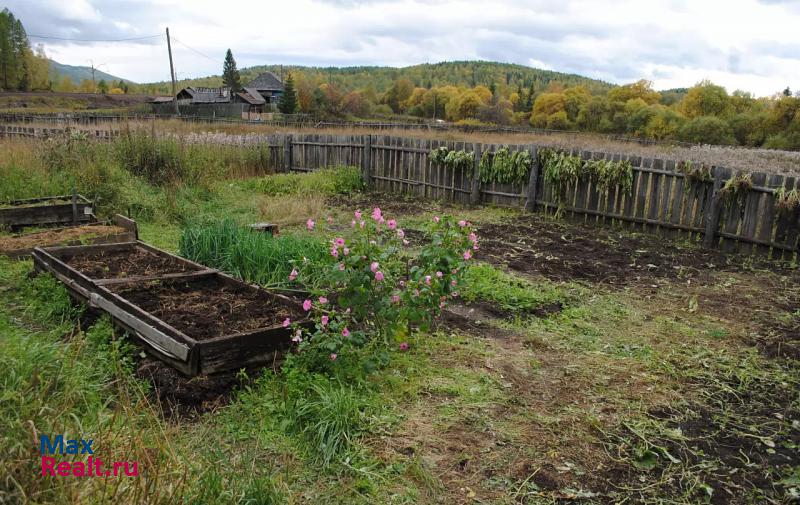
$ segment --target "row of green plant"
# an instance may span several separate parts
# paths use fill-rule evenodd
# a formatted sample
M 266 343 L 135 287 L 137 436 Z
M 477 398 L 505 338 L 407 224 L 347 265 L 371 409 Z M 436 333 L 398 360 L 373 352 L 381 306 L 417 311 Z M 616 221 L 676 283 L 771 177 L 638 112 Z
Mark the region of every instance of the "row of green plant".
M 503 147 L 493 152 L 488 150 L 483 153 L 479 165 L 479 177 L 481 182 L 486 183 L 507 183 L 524 184 L 528 181 L 529 171 L 533 161 L 531 154 L 526 150 L 518 151 L 511 153 L 507 147 Z
M 630 194 L 632 190 L 633 170 L 630 162 L 626 160 L 615 161 L 603 159 L 587 159 L 561 151 L 549 149 L 539 149 L 538 154 L 538 159 L 543 175 L 544 181 L 552 186 L 559 214 L 566 203 L 567 190 L 573 187 L 579 181 L 590 180 L 601 193 L 616 187 L 621 193 Z
M 429 156 L 429 160 L 434 164 L 456 170 L 459 169 L 468 173 L 471 175 L 474 163 L 474 152 L 462 150 L 451 150 L 446 147 L 442 146 L 432 150 Z

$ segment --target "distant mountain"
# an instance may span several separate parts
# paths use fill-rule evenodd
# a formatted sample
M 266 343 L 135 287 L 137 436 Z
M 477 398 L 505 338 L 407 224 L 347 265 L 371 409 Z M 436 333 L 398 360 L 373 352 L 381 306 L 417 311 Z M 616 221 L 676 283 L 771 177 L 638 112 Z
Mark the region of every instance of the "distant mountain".
M 290 72 L 303 75 L 308 81 L 320 83 L 329 81 L 346 90 L 371 88 L 378 93 L 384 93 L 396 79 L 408 78 L 415 86 L 424 87 L 452 85 L 458 86 L 493 85 L 508 90 L 527 89 L 533 86 L 538 92 L 547 87 L 549 83 L 557 81 L 566 86 L 584 85 L 592 92 L 606 91 L 615 86 L 606 82 L 578 75 L 540 69 L 517 64 L 482 61 L 455 61 L 430 64 L 422 64 L 404 67 L 363 66 L 349 67 L 323 67 L 264 65 L 239 69 L 243 85 L 263 71 L 271 71 L 280 76 Z M 219 86 L 223 83 L 220 74 L 180 81 L 179 87 L 190 86 Z M 166 82 L 152 83 L 157 86 L 167 86 Z
M 62 78 L 67 76 L 72 80 L 74 84 L 78 84 L 85 79 L 92 80 L 92 69 L 87 66 L 77 66 L 62 64 L 50 59 L 50 78 L 52 79 L 59 75 Z M 94 72 L 96 81 L 104 80 L 108 83 L 115 82 L 122 80 L 131 83 L 132 81 L 115 76 L 99 70 L 97 68 Z

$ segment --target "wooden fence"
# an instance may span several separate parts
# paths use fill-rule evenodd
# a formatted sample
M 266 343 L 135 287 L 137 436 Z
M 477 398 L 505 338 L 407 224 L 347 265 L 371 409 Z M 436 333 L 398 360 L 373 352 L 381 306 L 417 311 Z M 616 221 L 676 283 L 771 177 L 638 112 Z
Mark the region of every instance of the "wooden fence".
M 775 207 L 775 191 L 782 186 L 787 192 L 797 187 L 796 178 L 774 174 L 752 173 L 753 186 L 743 199 L 722 197 L 721 188 L 736 173 L 724 167 L 711 167 L 712 182 L 688 182 L 673 160 L 573 150 L 572 154 L 584 157 L 629 161 L 633 168 L 632 190 L 627 193 L 616 187 L 601 191 L 591 180 L 580 180 L 567 190 L 561 208 L 567 217 L 589 224 L 615 224 L 636 230 L 702 241 L 705 246 L 790 260 L 798 250 L 800 231 L 800 209 L 780 210 Z M 416 195 L 422 198 L 469 204 L 486 204 L 524 208 L 529 211 L 555 213 L 559 205 L 557 197 L 535 160 L 525 184 L 482 184 L 478 177 L 478 164 L 482 153 L 506 147 L 512 152 L 528 149 L 536 160 L 537 145 L 507 145 L 453 142 L 375 135 L 345 136 L 298 134 L 283 136 L 283 153 L 273 160 L 276 169 L 286 171 L 311 171 L 340 164 L 360 166 L 369 187 L 376 190 Z M 454 169 L 429 162 L 429 152 L 439 146 L 475 152 L 475 164 L 468 169 Z
M 753 186 L 742 199 L 722 198 L 721 187 L 736 173 L 725 167 L 711 167 L 713 181 L 687 183 L 684 174 L 677 170 L 675 160 L 573 150 L 572 154 L 584 157 L 630 161 L 633 168 L 632 190 L 627 193 L 616 187 L 601 191 L 591 180 L 580 180 L 567 190 L 561 208 L 569 218 L 589 224 L 615 224 L 636 230 L 702 241 L 705 246 L 751 254 L 767 255 L 777 259 L 792 260 L 798 250 L 800 233 L 800 208 L 782 210 L 775 208 L 776 190 L 782 187 L 788 192 L 798 187 L 796 177 L 752 172 Z M 274 133 L 263 137 L 263 143 L 270 146 L 270 167 L 276 171 L 312 171 L 322 168 L 343 165 L 359 166 L 369 187 L 376 190 L 416 195 L 421 198 L 476 205 L 483 204 L 523 208 L 531 212 L 555 213 L 559 206 L 559 200 L 534 160 L 525 184 L 481 184 L 477 175 L 481 153 L 507 147 L 511 152 L 528 150 L 536 161 L 536 145 L 504 145 L 408 138 L 388 135 L 335 135 Z M 429 159 L 430 150 L 441 146 L 475 152 L 475 164 L 468 169 L 454 169 L 432 163 Z M 0 125 L 0 135 L 45 136 L 56 134 L 59 130 Z M 113 133 L 89 130 L 90 137 L 109 138 Z

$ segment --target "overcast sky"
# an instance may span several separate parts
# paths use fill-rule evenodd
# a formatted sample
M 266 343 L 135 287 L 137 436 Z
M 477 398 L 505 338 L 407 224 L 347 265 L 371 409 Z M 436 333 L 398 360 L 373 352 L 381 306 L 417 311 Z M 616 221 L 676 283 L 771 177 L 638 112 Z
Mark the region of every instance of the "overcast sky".
M 620 84 L 644 78 L 654 81 L 656 88 L 687 87 L 706 77 L 730 90 L 741 89 L 768 96 L 788 86 L 800 89 L 800 0 L 562 0 L 558 1 L 404 0 L 197 0 L 182 2 L 166 0 L 10 0 L 5 5 L 22 20 L 29 34 L 80 39 L 118 39 L 162 34 L 168 25 L 172 34 L 176 71 L 180 79 L 220 73 L 225 50 L 230 46 L 240 68 L 257 64 L 344 65 L 380 65 L 401 66 L 450 60 L 480 59 L 515 63 L 589 76 Z M 90 59 L 102 70 L 140 83 L 170 78 L 165 37 L 123 42 L 72 42 L 31 38 L 32 43 L 44 43 L 47 54 L 63 64 L 88 65 Z

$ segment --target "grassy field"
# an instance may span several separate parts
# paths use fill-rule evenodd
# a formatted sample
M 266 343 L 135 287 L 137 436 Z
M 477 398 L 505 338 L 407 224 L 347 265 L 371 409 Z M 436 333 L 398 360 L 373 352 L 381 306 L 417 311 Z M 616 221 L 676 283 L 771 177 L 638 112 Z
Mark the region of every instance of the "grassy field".
M 255 154 L 171 145 L 50 145 L 5 141 L 0 144 L 0 199 L 64 192 L 74 184 L 85 194 L 99 195 L 102 212 L 128 211 L 140 221 L 141 239 L 174 252 L 206 251 L 209 237 L 229 237 L 214 247 L 258 252 L 257 268 L 244 269 L 230 256 L 203 259 L 242 277 L 274 287 L 289 262 L 303 260 L 337 228 L 305 231 L 305 220 L 348 222 L 353 210 L 379 207 L 402 223 L 414 248 L 425 238 L 418 230 L 435 215 L 452 214 L 475 222 L 482 244 L 461 295 L 432 331 L 412 333 L 407 351 L 393 351 L 387 364 L 365 375 L 333 380 L 287 366 L 280 372 L 249 370 L 223 377 L 180 378 L 160 368 L 113 329 L 106 318 L 94 320 L 69 303 L 65 290 L 48 275 L 30 279 L 31 262 L 0 259 L 0 503 L 188 503 L 194 504 L 371 503 L 789 503 L 800 494 L 800 341 L 800 278 L 795 267 L 727 256 L 625 230 L 595 228 L 495 208 L 471 209 L 358 192 L 357 171 L 340 170 L 306 175 L 266 175 Z M 141 476 L 104 478 L 40 477 L 39 433 L 93 438 L 96 452 L 109 460 L 137 461 Z M 235 225 L 259 221 L 282 223 L 277 242 L 248 244 L 236 236 Z

